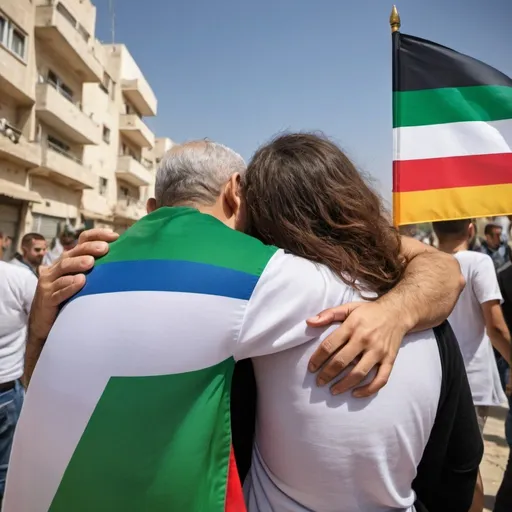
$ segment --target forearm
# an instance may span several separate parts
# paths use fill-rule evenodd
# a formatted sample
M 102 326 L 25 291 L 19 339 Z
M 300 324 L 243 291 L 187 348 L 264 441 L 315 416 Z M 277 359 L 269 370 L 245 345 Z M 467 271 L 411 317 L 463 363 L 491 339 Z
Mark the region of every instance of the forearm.
M 42 339 L 36 336 L 30 329 L 28 334 L 25 355 L 25 363 L 23 379 L 23 384 L 26 389 L 29 384 L 36 365 L 38 361 L 45 343 L 45 339 Z
M 25 370 L 23 376 L 23 385 L 27 388 L 30 383 L 31 378 L 46 341 L 46 336 L 41 336 L 38 332 L 37 325 L 32 317 L 29 321 L 28 328 L 27 343 L 25 351 Z M 45 332 L 44 328 L 41 332 Z
M 507 329 L 504 333 L 501 329 L 493 328 L 488 330 L 488 335 L 490 339 L 493 346 L 508 363 L 508 364 L 512 366 L 512 354 L 511 349 L 510 334 Z
M 408 262 L 403 279 L 392 291 L 379 299 L 379 301 L 388 303 L 396 313 L 397 317 L 403 321 L 407 331 L 419 331 L 437 326 L 447 318 L 453 309 L 465 284 L 458 262 L 453 256 L 438 251 L 419 242 L 403 239 L 403 255 Z

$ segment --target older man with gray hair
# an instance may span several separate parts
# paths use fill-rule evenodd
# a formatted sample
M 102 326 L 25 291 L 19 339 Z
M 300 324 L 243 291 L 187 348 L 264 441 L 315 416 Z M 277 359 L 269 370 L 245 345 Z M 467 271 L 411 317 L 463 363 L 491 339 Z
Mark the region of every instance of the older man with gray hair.
M 315 264 L 264 244 L 236 230 L 244 227 L 239 184 L 246 167 L 243 159 L 229 148 L 209 141 L 197 141 L 173 147 L 162 162 L 157 175 L 154 199 L 148 201 L 148 214 L 113 243 L 105 257 L 97 261 L 82 290 L 69 301 L 51 330 L 29 388 L 15 440 L 3 512 L 26 512 L 112 510 L 126 512 L 176 510 L 191 512 L 244 510 L 244 505 L 232 445 L 230 422 L 231 383 L 236 361 L 275 353 L 318 339 L 321 331 L 306 327 L 305 319 L 326 308 L 340 304 L 340 282 L 327 279 Z M 383 386 L 406 330 L 434 326 L 448 315 L 461 290 L 461 280 L 453 260 L 432 250 L 413 245 L 404 248 L 409 265 L 400 287 L 372 304 L 372 309 L 358 308 L 329 340 L 335 351 L 349 334 L 359 333 L 348 345 L 373 356 L 374 364 L 382 364 L 373 391 Z M 28 351 L 37 354 L 47 333 L 33 328 Z M 416 294 L 420 278 L 424 294 Z

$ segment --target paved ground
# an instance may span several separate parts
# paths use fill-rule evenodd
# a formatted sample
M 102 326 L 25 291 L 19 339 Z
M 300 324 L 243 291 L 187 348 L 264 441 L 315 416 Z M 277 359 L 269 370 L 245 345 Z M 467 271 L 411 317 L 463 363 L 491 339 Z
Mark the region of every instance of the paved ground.
M 487 421 L 484 433 L 485 445 L 485 450 L 484 459 L 481 467 L 484 484 L 486 511 L 492 512 L 495 495 L 500 485 L 508 456 L 508 448 L 504 436 L 504 422 L 507 412 L 507 408 L 492 408 L 490 415 Z

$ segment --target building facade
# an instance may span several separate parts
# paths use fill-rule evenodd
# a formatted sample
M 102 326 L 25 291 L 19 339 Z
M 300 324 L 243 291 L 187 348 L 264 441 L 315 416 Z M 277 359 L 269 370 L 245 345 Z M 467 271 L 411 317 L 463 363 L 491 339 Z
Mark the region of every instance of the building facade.
M 103 45 L 95 37 L 96 9 L 89 0 L 3 0 L 0 5 L 0 230 L 15 239 L 14 248 L 25 232 L 35 231 L 52 240 L 66 223 L 75 226 L 108 226 L 123 231 L 145 213 L 145 202 L 154 184 L 156 159 L 161 157 L 159 151 L 170 145 L 156 138 L 143 118 L 157 115 L 157 100 L 145 77 L 124 45 Z

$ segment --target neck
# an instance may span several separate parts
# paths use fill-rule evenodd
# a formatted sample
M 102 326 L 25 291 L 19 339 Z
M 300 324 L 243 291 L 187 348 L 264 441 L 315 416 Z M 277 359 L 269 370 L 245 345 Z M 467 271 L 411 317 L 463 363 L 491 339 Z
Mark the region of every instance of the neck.
M 212 205 L 197 205 L 195 206 L 201 213 L 210 215 L 214 217 L 223 223 L 231 227 L 230 224 L 230 215 L 226 210 L 223 201 L 220 199 Z
M 4 259 L 3 258 L 4 252 L 4 250 L 1 244 L 0 245 L 0 260 Z
M 454 254 L 460 251 L 468 250 L 469 246 L 469 240 L 446 240 L 439 243 L 439 250 L 440 250 L 446 253 Z

